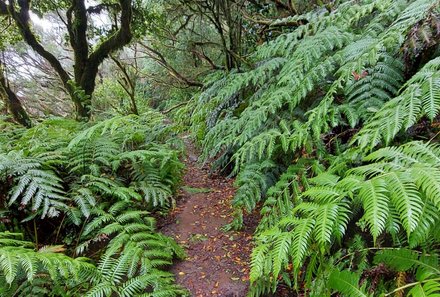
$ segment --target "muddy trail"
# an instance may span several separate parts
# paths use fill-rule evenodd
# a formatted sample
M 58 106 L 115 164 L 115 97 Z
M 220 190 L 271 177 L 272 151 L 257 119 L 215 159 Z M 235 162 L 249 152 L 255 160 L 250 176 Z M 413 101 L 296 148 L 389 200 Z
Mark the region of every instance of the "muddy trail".
M 178 194 L 176 207 L 165 221 L 159 222 L 160 231 L 174 238 L 184 247 L 187 253 L 187 259 L 177 262 L 172 266 L 171 270 L 176 276 L 177 283 L 188 289 L 192 296 L 198 297 L 211 296 L 234 297 L 245 297 L 248 288 L 249 260 L 251 251 L 252 235 L 255 228 L 256 219 L 249 218 L 243 231 L 238 232 L 232 231 L 226 232 L 221 229 L 232 220 L 233 210 L 231 203 L 235 190 L 233 186 L 233 180 L 217 175 L 210 174 L 208 167 L 202 167 L 197 163 L 198 155 L 193 146 L 188 142 L 187 147 L 187 154 L 185 158 L 186 170 L 181 189 Z

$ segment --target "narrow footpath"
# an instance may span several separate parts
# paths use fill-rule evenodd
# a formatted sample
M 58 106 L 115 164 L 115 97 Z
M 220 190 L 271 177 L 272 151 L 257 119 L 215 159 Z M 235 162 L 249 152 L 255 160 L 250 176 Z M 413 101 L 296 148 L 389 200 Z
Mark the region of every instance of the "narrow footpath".
M 233 209 L 230 204 L 234 194 L 233 180 L 220 176 L 210 174 L 207 167 L 201 168 L 197 161 L 198 156 L 192 144 L 187 144 L 187 155 L 185 159 L 186 171 L 183 180 L 183 185 L 177 198 L 177 205 L 166 222 L 161 222 L 161 232 L 174 238 L 185 248 L 188 256 L 185 260 L 175 263 L 170 270 L 176 275 L 177 283 L 187 288 L 194 297 L 216 296 L 227 297 L 245 297 L 248 288 L 249 262 L 252 241 L 253 227 L 246 226 L 242 232 L 225 232 L 221 228 L 232 220 Z M 245 225 L 255 225 L 252 221 Z

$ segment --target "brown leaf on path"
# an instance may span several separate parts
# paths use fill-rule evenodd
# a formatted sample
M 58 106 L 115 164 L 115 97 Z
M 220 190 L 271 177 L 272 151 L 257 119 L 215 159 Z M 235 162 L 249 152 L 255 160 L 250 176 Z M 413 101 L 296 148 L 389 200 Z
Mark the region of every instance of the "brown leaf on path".
M 176 262 L 169 270 L 179 276 L 176 282 L 189 290 L 191 296 L 246 296 L 248 285 L 248 271 L 247 267 L 250 257 L 252 237 L 257 221 L 254 217 L 245 217 L 245 228 L 239 232 L 226 232 L 221 229 L 229 223 L 234 214 L 234 209 L 230 206 L 234 195 L 233 180 L 211 173 L 207 167 L 201 168 L 194 160 L 198 158 L 189 158 L 186 162 L 187 169 L 183 181 L 183 187 L 197 189 L 209 189 L 209 191 L 194 193 L 182 190 L 180 196 L 176 198 L 176 207 L 170 214 L 171 218 L 158 218 L 158 225 L 161 232 L 174 237 L 185 248 L 188 256 L 185 260 Z M 197 155 L 191 143 L 187 143 L 187 154 Z M 257 209 L 252 216 L 258 216 Z

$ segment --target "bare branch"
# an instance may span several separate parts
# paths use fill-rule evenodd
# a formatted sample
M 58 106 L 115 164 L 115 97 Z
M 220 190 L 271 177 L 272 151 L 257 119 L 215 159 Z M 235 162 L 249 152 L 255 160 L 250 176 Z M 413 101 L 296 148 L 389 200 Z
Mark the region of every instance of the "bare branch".
M 141 42 L 139 42 L 140 45 L 150 52 L 149 56 L 156 61 L 162 66 L 166 69 L 167 69 L 170 75 L 189 86 L 198 87 L 203 87 L 203 84 L 199 82 L 195 81 L 192 80 L 184 76 L 168 63 L 165 58 L 161 53 L 145 44 Z

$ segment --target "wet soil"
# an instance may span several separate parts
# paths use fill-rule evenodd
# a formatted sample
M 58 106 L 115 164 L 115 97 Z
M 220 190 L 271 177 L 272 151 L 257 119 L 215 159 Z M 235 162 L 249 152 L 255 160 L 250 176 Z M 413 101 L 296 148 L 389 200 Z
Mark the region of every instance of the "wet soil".
M 233 210 L 231 203 L 235 190 L 233 186 L 233 180 L 217 175 L 210 174 L 208 166 L 201 167 L 197 162 L 198 156 L 196 151 L 192 145 L 187 143 L 187 155 L 184 161 L 186 165 L 186 172 L 183 178 L 183 184 L 177 198 L 177 205 L 165 221 L 159 222 L 160 231 L 176 239 L 186 250 L 188 256 L 185 260 L 175 263 L 170 270 L 175 274 L 177 283 L 188 289 L 192 296 L 198 297 L 211 296 L 234 297 L 242 297 L 246 296 L 249 281 L 249 260 L 252 247 L 252 236 L 257 220 L 255 216 L 250 216 L 244 229 L 239 232 L 232 231 L 226 232 L 221 229 L 233 219 Z

